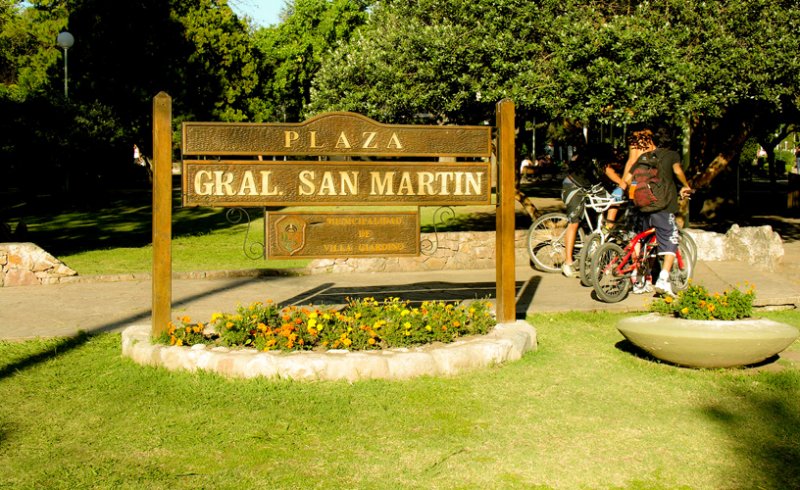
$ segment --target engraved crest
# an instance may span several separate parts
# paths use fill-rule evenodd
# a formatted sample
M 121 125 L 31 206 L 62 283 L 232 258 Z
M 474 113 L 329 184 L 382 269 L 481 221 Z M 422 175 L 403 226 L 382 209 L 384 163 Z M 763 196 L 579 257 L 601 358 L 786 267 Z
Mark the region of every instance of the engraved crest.
M 307 223 L 306 220 L 299 216 L 284 216 L 275 222 L 275 228 L 277 239 L 277 245 L 291 255 L 303 249 L 305 245 L 305 235 Z

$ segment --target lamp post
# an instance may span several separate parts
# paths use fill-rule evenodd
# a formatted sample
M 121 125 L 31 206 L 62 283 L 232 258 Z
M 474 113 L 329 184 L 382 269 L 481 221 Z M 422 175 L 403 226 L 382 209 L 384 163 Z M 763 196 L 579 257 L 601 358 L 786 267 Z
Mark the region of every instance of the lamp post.
M 67 59 L 67 55 L 68 49 L 72 47 L 74 43 L 74 37 L 68 32 L 64 31 L 59 33 L 56 40 L 57 45 L 63 49 L 64 53 L 64 95 L 68 100 L 68 78 Z

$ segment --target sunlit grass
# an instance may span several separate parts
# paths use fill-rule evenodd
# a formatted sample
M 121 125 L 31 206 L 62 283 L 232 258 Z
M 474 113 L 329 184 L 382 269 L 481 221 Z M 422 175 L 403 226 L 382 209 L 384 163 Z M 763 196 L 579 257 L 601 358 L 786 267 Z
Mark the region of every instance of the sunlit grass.
M 83 336 L 70 342 L 46 341 L 0 344 L 0 487 L 6 488 L 421 488 L 610 488 L 639 489 L 800 488 L 800 367 L 784 359 L 771 366 L 783 369 L 697 370 L 678 368 L 634 356 L 614 327 L 617 315 L 572 313 L 529 317 L 538 332 L 539 349 L 516 362 L 449 378 L 423 378 L 410 381 L 328 382 L 309 383 L 262 380 L 228 380 L 213 374 L 173 372 L 138 365 L 120 355 L 119 335 Z M 768 316 L 799 325 L 799 312 L 780 312 Z M 789 352 L 800 352 L 797 342 Z

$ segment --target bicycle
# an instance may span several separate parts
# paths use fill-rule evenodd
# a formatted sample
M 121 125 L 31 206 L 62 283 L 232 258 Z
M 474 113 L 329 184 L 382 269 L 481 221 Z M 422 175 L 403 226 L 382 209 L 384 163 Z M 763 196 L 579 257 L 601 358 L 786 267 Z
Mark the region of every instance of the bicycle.
M 625 241 L 631 237 L 624 238 L 629 231 L 631 223 L 630 217 L 635 215 L 636 211 L 635 207 L 629 202 L 627 206 L 623 207 L 617 216 L 616 223 L 613 229 L 593 233 L 584 239 L 580 254 L 579 262 L 581 266 L 579 273 L 581 284 L 588 287 L 594 287 L 594 278 L 592 272 L 592 262 L 599 247 L 608 241 L 615 241 L 624 245 Z M 692 237 L 682 229 L 678 229 L 681 242 L 685 244 L 685 254 L 691 262 L 692 270 L 696 264 L 697 246 Z
M 567 215 L 561 212 L 552 212 L 544 215 L 535 220 L 529 229 L 527 242 L 530 258 L 538 269 L 548 272 L 559 272 L 566 259 L 566 246 L 565 241 L 566 229 L 569 222 Z M 584 238 L 602 230 L 605 222 L 604 213 L 611 207 L 620 203 L 598 183 L 589 189 L 583 189 L 585 203 L 581 222 L 576 239 L 574 252 L 578 257 L 578 271 L 581 267 L 579 251 L 584 247 Z M 591 218 L 590 211 L 597 214 L 596 219 Z
M 598 298 L 607 303 L 615 303 L 625 299 L 636 281 L 638 286 L 643 286 L 648 276 L 653 276 L 653 267 L 657 262 L 657 243 L 654 228 L 650 228 L 633 236 L 624 248 L 612 241 L 607 242 L 599 247 L 595 255 L 592 267 L 593 288 Z M 674 264 L 670 272 L 669 279 L 674 292 L 685 290 L 693 273 L 694 265 L 687 243 L 682 240 L 678 247 Z

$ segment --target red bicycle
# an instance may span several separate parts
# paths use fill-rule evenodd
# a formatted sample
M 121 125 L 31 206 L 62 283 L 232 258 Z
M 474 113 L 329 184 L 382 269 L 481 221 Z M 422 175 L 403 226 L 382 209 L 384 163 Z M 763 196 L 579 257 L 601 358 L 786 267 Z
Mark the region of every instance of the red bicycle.
M 606 242 L 596 250 L 592 264 L 592 275 L 594 291 L 599 299 L 608 303 L 618 302 L 626 298 L 635 281 L 644 283 L 648 276 L 653 276 L 653 269 L 658 264 L 657 247 L 655 228 L 651 228 L 635 235 L 624 247 L 614 242 Z M 693 272 L 693 263 L 691 251 L 682 239 L 669 277 L 673 292 L 677 292 L 686 289 Z

